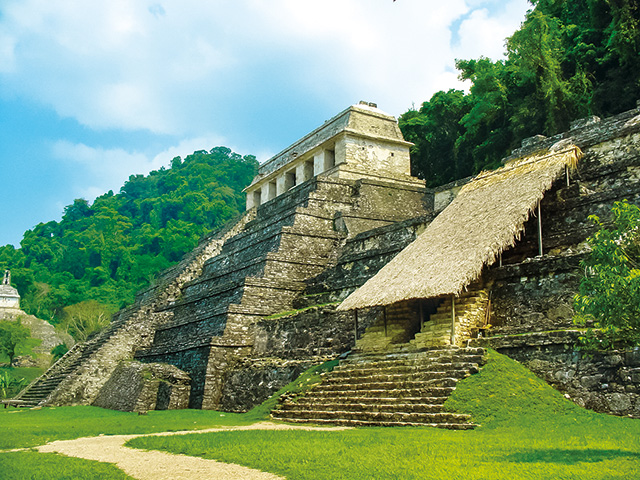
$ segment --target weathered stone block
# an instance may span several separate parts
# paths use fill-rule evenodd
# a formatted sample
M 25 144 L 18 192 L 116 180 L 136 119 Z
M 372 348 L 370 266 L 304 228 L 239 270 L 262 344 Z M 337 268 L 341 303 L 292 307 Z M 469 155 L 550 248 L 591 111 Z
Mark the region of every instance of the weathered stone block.
M 614 393 L 606 396 L 608 402 L 608 406 L 611 411 L 619 414 L 624 413 L 631 410 L 632 404 L 630 399 L 628 395 L 623 394 L 619 393 Z
M 100 407 L 126 411 L 139 411 L 187 408 L 189 399 L 191 381 L 188 375 L 172 365 L 162 364 L 145 364 L 138 362 L 125 362 L 118 366 L 100 391 L 93 404 Z
M 603 374 L 597 374 L 599 375 L 584 376 L 580 378 L 580 382 L 583 387 L 589 390 L 594 390 L 602 387 L 603 381 Z

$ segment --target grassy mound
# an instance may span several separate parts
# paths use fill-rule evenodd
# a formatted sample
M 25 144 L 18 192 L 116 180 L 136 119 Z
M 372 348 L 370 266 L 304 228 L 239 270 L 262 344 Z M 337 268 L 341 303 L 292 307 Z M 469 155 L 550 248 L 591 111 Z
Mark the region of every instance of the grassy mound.
M 562 394 L 555 390 L 525 367 L 505 356 L 489 349 L 487 363 L 478 374 L 469 377 L 461 382 L 445 404 L 446 410 L 471 414 L 475 422 L 488 428 L 509 427 L 527 427 L 533 424 L 551 420 L 555 422 L 566 417 L 571 417 L 574 421 L 598 418 L 601 416 L 584 409 L 565 399 Z

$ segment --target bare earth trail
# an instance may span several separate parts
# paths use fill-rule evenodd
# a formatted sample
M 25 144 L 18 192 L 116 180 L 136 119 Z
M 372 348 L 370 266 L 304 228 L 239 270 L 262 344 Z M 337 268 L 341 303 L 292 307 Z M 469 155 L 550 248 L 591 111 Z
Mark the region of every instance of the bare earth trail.
M 60 440 L 35 448 L 41 453 L 55 453 L 97 461 L 112 463 L 129 475 L 139 480 L 202 480 L 223 479 L 272 480 L 285 478 L 273 474 L 237 465 L 183 455 L 178 455 L 155 451 L 146 451 L 125 447 L 124 443 L 133 438 L 144 436 L 171 435 L 244 430 L 289 430 L 294 429 L 317 430 L 344 430 L 344 427 L 329 428 L 296 426 L 261 422 L 253 425 L 190 431 L 166 432 L 152 434 L 118 435 L 79 438 L 72 440 Z

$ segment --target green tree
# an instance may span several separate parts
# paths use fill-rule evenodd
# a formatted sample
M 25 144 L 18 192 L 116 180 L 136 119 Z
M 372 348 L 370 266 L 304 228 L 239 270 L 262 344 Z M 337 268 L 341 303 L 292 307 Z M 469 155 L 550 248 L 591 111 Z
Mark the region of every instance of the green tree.
M 467 155 L 472 158 L 473 168 L 473 174 L 488 168 L 495 168 L 499 166 L 500 159 L 515 145 L 515 139 L 510 135 L 509 124 L 513 107 L 510 96 L 514 89 L 513 73 L 506 63 L 502 61 L 493 62 L 485 57 L 477 60 L 458 61 L 456 65 L 460 72 L 460 79 L 472 81 L 469 101 L 471 106 L 469 110 L 460 121 L 463 128 L 462 132 L 454 144 L 460 155 Z
M 202 236 L 240 214 L 244 208 L 244 189 L 256 174 L 258 164 L 254 156 L 241 156 L 224 147 L 217 147 L 208 151 L 203 150 L 195 152 L 184 159 L 177 157 L 172 160 L 170 169 L 162 168 L 145 175 L 132 175 L 116 195 L 111 191 L 98 197 L 92 204 L 83 199 L 77 199 L 65 209 L 61 222 L 41 223 L 25 233 L 19 250 L 10 246 L 0 247 L 0 269 L 12 269 L 14 284 L 21 294 L 21 306 L 25 311 L 56 324 L 63 320 L 65 307 L 92 300 L 108 306 L 111 311 L 133 302 L 137 291 L 149 284 L 156 273 L 171 266 L 196 246 Z
M 30 353 L 30 351 L 33 346 L 33 342 L 30 342 L 31 338 L 30 330 L 22 325 L 20 319 L 16 321 L 0 321 L 0 354 L 9 358 L 9 363 L 11 364 L 18 352 L 25 354 Z
M 473 170 L 469 156 L 461 155 L 455 144 L 457 139 L 463 132 L 463 128 L 459 121 L 470 111 L 470 97 L 459 90 L 452 89 L 447 92 L 436 92 L 428 102 L 424 102 L 419 111 L 411 110 L 402 115 L 399 119 L 399 124 L 406 140 L 414 143 L 411 156 L 411 171 L 415 176 L 425 179 L 427 186 L 437 186 L 446 183 L 452 179 L 464 177 L 472 174 Z
M 72 305 L 64 307 L 64 312 L 62 320 L 57 327 L 63 331 L 70 334 L 75 339 L 80 342 L 84 342 L 92 335 L 99 332 L 109 325 L 111 316 L 114 312 L 106 305 L 101 304 L 94 300 L 88 300 Z
M 590 217 L 594 223 L 600 227 L 587 241 L 592 251 L 582 264 L 585 270 L 585 275 L 580 285 L 580 291 L 574 300 L 575 315 L 574 322 L 582 326 L 590 326 L 583 340 L 583 346 L 588 349 L 607 349 L 640 345 L 640 208 L 627 202 L 615 202 L 612 211 L 612 221 L 610 225 L 602 221 L 596 216 Z
M 496 61 L 484 58 L 457 61 L 460 79 L 470 81 L 470 93 L 464 97 L 463 115 L 455 104 L 450 104 L 451 115 L 444 120 L 437 108 L 428 108 L 435 99 L 452 98 L 450 92 L 439 92 L 417 112 L 411 109 L 401 117 L 400 126 L 406 138 L 416 144 L 411 151 L 413 172 L 426 179 L 430 186 L 449 182 L 467 174 L 464 167 L 471 168 L 471 173 L 493 168 L 527 137 L 537 134 L 552 136 L 568 128 L 571 121 L 589 115 L 606 116 L 634 108 L 636 100 L 640 97 L 640 2 L 636 0 L 532 0 L 533 9 L 529 12 L 521 26 L 506 42 L 506 58 Z M 447 135 L 438 132 L 438 124 L 446 127 Z M 452 143 L 450 133 L 457 136 Z

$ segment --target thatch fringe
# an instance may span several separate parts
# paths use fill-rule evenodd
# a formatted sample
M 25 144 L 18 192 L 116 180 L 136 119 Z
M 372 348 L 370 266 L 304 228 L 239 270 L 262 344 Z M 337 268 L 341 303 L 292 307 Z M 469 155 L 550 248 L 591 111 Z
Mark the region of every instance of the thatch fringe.
M 459 294 L 467 286 L 479 277 L 485 265 L 493 264 L 502 252 L 515 245 L 522 235 L 525 224 L 545 193 L 564 171 L 565 167 L 574 168 L 583 154 L 578 147 L 573 145 L 560 151 L 534 155 L 514 160 L 497 170 L 481 173 L 461 189 L 457 197 L 440 213 L 420 236 L 360 288 L 349 296 L 337 309 L 342 310 L 390 304 L 406 300 Z

